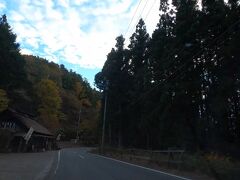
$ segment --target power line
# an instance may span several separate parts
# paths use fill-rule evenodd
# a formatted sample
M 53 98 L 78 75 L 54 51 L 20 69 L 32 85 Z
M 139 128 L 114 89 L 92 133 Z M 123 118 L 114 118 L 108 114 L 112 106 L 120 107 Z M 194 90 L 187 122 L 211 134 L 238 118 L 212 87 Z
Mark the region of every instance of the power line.
M 132 27 L 130 32 L 132 33 L 133 32 L 135 27 L 136 27 L 144 11 L 149 1 L 147 0 L 146 0 L 142 10 L 139 15 L 137 19 L 137 21 L 133 27 Z
M 157 0 L 155 0 L 152 5 L 148 12 L 147 13 L 144 19 L 145 22 L 146 20 L 147 19 L 149 14 L 150 14 L 151 11 L 154 6 L 154 4 L 155 4 Z
M 131 19 L 131 20 L 128 26 L 124 36 L 126 36 L 126 34 L 127 34 L 131 24 L 133 20 L 140 5 L 142 1 L 143 0 L 140 0 L 136 9 L 135 10 L 134 14 Z

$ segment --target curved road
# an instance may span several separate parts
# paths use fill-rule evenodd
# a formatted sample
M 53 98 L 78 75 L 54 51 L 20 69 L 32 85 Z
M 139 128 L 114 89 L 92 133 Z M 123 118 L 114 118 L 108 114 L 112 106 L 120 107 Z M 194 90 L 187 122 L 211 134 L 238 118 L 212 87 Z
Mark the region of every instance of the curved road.
M 51 173 L 47 179 L 56 180 L 187 180 L 187 178 L 180 177 L 155 170 L 150 169 L 134 165 L 116 160 L 93 154 L 88 153 L 89 148 L 73 148 L 71 149 L 63 149 L 59 151 L 55 160 Z

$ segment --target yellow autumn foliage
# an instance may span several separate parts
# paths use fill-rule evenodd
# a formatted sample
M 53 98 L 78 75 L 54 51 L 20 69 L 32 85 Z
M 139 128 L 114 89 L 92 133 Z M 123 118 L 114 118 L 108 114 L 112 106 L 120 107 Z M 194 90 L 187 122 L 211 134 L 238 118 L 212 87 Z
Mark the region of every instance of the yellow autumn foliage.
M 36 94 L 38 98 L 39 102 L 39 109 L 38 107 L 39 117 L 40 121 L 48 128 L 54 132 L 59 126 L 59 118 L 58 120 L 59 113 L 61 106 L 61 99 L 58 87 L 54 81 L 47 79 L 43 79 L 37 84 L 36 89 Z

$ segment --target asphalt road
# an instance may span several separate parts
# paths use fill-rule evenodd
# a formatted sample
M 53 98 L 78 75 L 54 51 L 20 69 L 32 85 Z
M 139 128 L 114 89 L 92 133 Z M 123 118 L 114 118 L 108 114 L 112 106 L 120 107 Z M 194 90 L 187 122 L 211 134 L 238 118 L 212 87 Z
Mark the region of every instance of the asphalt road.
M 74 148 L 70 149 L 63 149 L 57 153 L 54 164 L 51 171 L 51 175 L 46 179 L 55 180 L 186 180 L 186 178 L 180 177 L 162 172 L 138 166 L 112 159 L 89 153 L 87 148 Z

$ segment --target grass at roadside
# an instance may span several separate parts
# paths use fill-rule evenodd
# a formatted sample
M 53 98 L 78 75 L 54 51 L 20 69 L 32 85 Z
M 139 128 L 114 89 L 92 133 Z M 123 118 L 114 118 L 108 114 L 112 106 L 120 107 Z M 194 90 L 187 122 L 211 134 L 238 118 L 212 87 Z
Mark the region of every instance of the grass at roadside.
M 212 153 L 206 154 L 194 154 L 184 153 L 182 158 L 182 162 L 178 163 L 170 162 L 167 161 L 168 158 L 166 154 L 165 155 L 161 155 L 156 158 L 156 156 L 152 157 L 143 154 L 137 156 L 132 154 L 131 151 L 125 149 L 109 148 L 105 148 L 104 153 L 100 153 L 99 149 L 96 149 L 91 152 L 99 154 L 117 159 L 135 164 L 141 165 L 147 167 L 156 169 L 186 177 L 188 177 L 191 179 L 201 179 L 232 180 L 240 180 L 240 162 L 235 161 L 228 157 Z
M 235 161 L 228 157 L 219 155 L 214 153 L 210 153 L 202 155 L 198 154 L 186 154 L 184 158 L 184 162 L 182 164 L 182 169 L 188 171 L 194 171 L 196 170 L 200 172 L 208 175 L 218 180 L 239 180 L 240 178 L 240 162 Z

